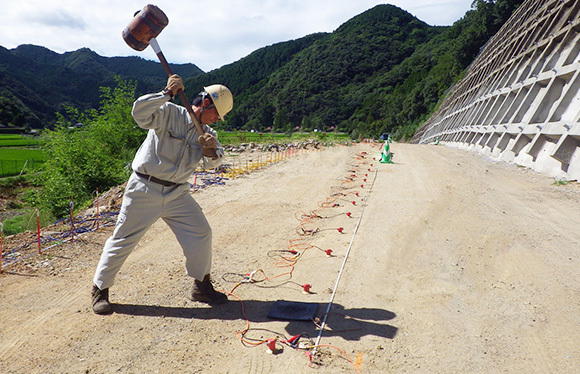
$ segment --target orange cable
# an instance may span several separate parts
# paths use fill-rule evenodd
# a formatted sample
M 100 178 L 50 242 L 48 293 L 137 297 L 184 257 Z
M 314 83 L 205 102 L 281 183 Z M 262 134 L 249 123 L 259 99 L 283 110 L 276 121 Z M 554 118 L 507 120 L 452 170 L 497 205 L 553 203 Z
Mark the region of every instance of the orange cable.
M 323 252 L 322 248 L 303 242 L 303 237 L 310 233 L 314 233 L 319 231 L 318 225 L 311 221 L 315 218 L 322 218 L 315 210 L 308 214 L 302 211 L 297 211 L 295 216 L 300 222 L 295 231 L 302 237 L 295 239 L 290 239 L 288 249 L 294 256 L 287 256 L 279 255 L 281 259 L 273 264 L 279 268 L 291 268 L 288 272 L 279 274 L 273 277 L 268 277 L 263 270 L 260 269 L 249 275 L 249 279 L 247 283 L 254 282 L 260 282 L 275 279 L 285 275 L 292 275 L 296 264 L 305 250 L 312 248 L 317 248 Z M 236 332 L 242 343 L 253 346 L 258 346 L 269 341 L 265 339 L 258 342 L 252 342 L 244 337 L 250 329 L 250 321 L 246 314 L 244 305 L 242 299 L 232 292 L 244 282 L 238 282 L 227 294 L 236 298 L 240 303 L 242 310 L 242 314 L 246 321 L 246 329 Z M 323 347 L 328 347 L 333 348 L 341 352 L 353 366 L 359 374 L 361 373 L 357 366 L 344 350 L 332 345 L 317 345 L 310 348 Z M 326 208 L 339 206 L 336 202 L 337 196 L 331 196 L 319 203 L 319 207 Z M 340 189 L 348 189 L 353 188 L 355 174 L 352 179 L 348 179 L 341 182 Z M 264 278 L 257 281 L 252 278 L 258 271 L 262 273 Z M 342 192 L 331 189 L 333 195 L 347 196 Z M 361 155 L 357 155 L 358 161 L 365 158 Z M 308 229 L 308 226 L 314 226 L 314 229 Z M 359 165 L 367 162 L 363 161 Z

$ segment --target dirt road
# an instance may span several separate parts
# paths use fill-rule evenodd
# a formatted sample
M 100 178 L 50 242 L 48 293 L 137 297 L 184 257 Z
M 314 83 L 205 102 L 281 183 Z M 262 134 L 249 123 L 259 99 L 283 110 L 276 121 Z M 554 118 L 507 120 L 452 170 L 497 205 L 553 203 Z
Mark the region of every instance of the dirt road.
M 371 158 L 379 155 L 378 147 L 364 144 L 353 147 L 334 147 L 289 159 L 194 194 L 215 231 L 212 275 L 218 289 L 233 291 L 228 304 L 212 308 L 186 299 L 191 282 L 184 274 L 183 257 L 173 236 L 162 221 L 157 223 L 127 261 L 111 291 L 115 314 L 97 317 L 90 309 L 91 280 L 108 230 L 89 234 L 72 244 L 63 245 L 41 257 L 42 266 L 29 270 L 10 267 L 0 278 L 0 373 L 253 373 L 366 373 L 577 373 L 580 366 L 580 189 L 576 183 L 557 187 L 552 179 L 513 165 L 491 162 L 477 155 L 439 146 L 392 144 L 395 164 L 379 164 Z M 280 321 L 266 317 L 276 300 L 317 304 L 318 324 L 327 319 L 322 334 L 313 321 Z M 302 333 L 301 346 L 319 342 L 312 363 L 303 349 L 293 349 L 281 341 Z M 278 337 L 275 354 L 266 354 L 266 344 L 254 345 Z M 235 285 L 254 270 L 253 282 Z M 310 294 L 303 293 L 303 284 L 311 284 Z M 314 213 L 322 218 L 305 219 Z M 297 250 L 297 259 L 287 250 Z

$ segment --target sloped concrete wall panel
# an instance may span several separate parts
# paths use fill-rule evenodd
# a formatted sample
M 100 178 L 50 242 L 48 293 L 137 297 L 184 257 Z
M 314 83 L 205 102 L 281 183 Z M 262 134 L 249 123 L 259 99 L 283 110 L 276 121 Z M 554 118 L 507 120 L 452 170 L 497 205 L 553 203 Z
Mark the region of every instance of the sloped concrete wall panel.
M 553 176 L 574 180 L 580 180 L 580 0 L 528 0 L 522 4 L 494 37 L 490 39 L 468 70 L 465 77 L 452 88 L 436 113 L 418 129 L 412 141 L 425 144 L 438 141 L 442 144 L 484 154 L 499 160 L 516 163 Z

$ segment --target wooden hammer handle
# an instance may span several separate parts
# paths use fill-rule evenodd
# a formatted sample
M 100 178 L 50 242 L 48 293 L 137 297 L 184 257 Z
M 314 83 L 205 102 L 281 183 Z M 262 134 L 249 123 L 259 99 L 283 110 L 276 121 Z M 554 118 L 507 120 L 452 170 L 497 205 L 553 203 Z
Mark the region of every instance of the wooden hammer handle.
M 205 133 L 202 126 L 193 111 L 193 109 L 186 96 L 182 89 L 177 92 L 179 97 L 189 114 L 199 134 L 202 135 Z M 150 39 L 150 44 L 153 48 L 160 62 L 169 78 L 173 73 L 158 44 L 155 38 Z

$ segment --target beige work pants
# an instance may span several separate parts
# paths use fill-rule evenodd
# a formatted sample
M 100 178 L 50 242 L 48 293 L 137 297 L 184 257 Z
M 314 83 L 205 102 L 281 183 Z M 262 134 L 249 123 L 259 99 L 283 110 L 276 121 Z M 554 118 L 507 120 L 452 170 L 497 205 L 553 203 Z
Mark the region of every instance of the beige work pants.
M 191 196 L 188 183 L 170 187 L 166 187 L 142 178 L 133 173 L 127 184 L 116 226 L 112 236 L 106 242 L 94 278 L 94 284 L 101 289 L 108 288 L 114 284 L 114 278 L 129 255 L 152 224 L 160 218 L 164 220 L 174 233 L 182 249 L 186 259 L 185 264 L 187 275 L 200 280 L 211 271 L 211 250 L 212 234 L 210 226 L 201 209 Z

